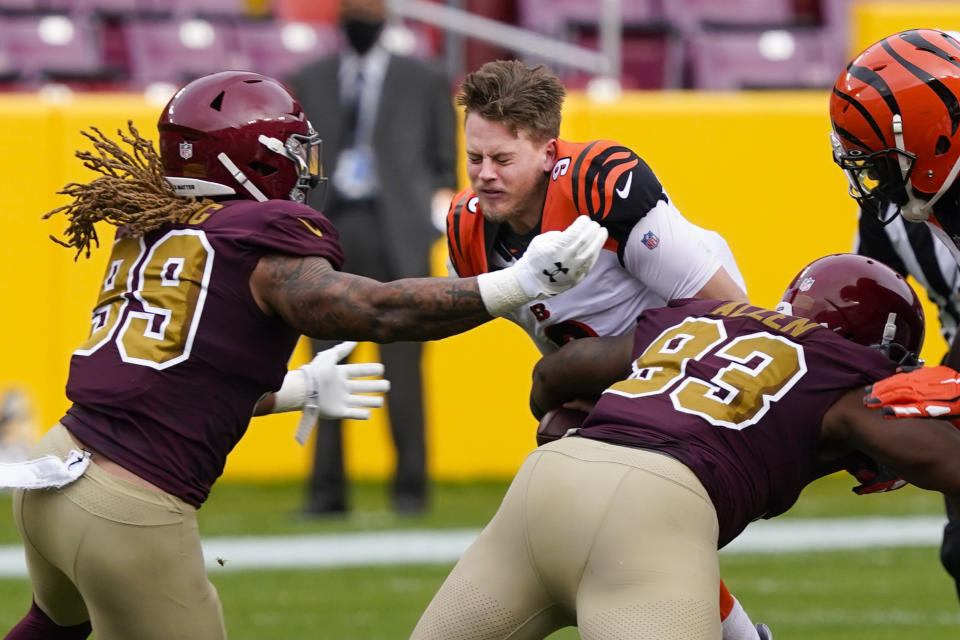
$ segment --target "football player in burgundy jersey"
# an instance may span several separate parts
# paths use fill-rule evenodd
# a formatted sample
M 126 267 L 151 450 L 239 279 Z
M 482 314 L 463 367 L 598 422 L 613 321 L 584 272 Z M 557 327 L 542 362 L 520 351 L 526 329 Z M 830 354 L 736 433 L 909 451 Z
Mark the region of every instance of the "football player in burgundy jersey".
M 539 361 L 534 374 L 533 403 L 547 410 L 574 399 L 597 401 L 577 432 L 535 449 L 519 470 L 496 515 L 462 557 L 428 607 L 412 635 L 417 640 L 457 637 L 466 640 L 543 638 L 560 626 L 576 624 L 585 640 L 629 637 L 665 640 L 715 640 L 721 638 L 717 607 L 718 551 L 755 519 L 775 517 L 790 508 L 808 482 L 866 459 L 887 465 L 920 487 L 944 492 L 955 502 L 960 501 L 960 432 L 944 420 L 884 421 L 880 413 L 863 407 L 865 387 L 892 374 L 900 361 L 921 347 L 924 323 L 919 300 L 904 279 L 883 264 L 858 255 L 840 254 L 814 261 L 793 280 L 776 311 L 737 302 L 687 299 L 645 312 L 630 335 L 575 340 Z M 479 632 L 464 631 L 463 619 Z
M 525 330 L 542 353 L 552 352 L 568 341 L 579 337 L 620 335 L 631 331 L 640 312 L 674 299 L 692 297 L 746 301 L 745 284 L 726 241 L 718 234 L 692 224 L 681 215 L 648 165 L 632 150 L 608 139 L 579 143 L 558 139 L 564 88 L 558 79 L 541 67 L 531 68 L 518 61 L 489 62 L 465 78 L 457 102 L 466 109 L 465 142 L 470 187 L 453 197 L 447 220 L 450 275 L 465 277 L 498 271 L 522 257 L 529 242 L 543 232 L 562 229 L 582 215 L 597 221 L 609 230 L 609 238 L 594 270 L 580 285 L 560 295 L 519 307 L 505 316 Z M 723 587 L 724 640 L 756 640 L 758 633 L 736 599 Z
M 551 296 L 577 283 L 594 263 L 607 234 L 598 224 L 587 221 L 530 246 L 529 257 L 504 274 L 455 281 L 443 278 L 379 282 L 337 271 L 343 261 L 336 231 L 323 215 L 303 204 L 306 191 L 320 181 L 319 140 L 293 96 L 278 81 L 252 72 L 222 72 L 193 81 L 173 96 L 159 120 L 160 154 L 132 128 L 124 138 L 130 153 L 102 135 L 90 136 L 96 152 L 78 154 L 102 176 L 88 184 L 66 187 L 75 202 L 59 210 L 69 217 L 65 243 L 83 253 L 96 238 L 95 221 L 107 220 L 119 226 L 93 307 L 91 335 L 73 354 L 66 392 L 73 406 L 34 448 L 34 457 L 46 456 L 52 467 L 25 466 L 14 500 L 15 519 L 24 542 L 35 599 L 29 613 L 6 637 L 12 640 L 86 637 L 92 629 L 100 640 L 225 638 L 220 600 L 205 574 L 195 516 L 254 412 L 324 405 L 331 391 L 300 380 L 288 390 L 286 364 L 301 333 L 316 338 L 386 341 L 432 339 L 458 333 L 537 298 Z M 345 392 L 326 411 L 344 413 Z M 337 351 L 321 369 L 330 370 L 344 353 Z
M 885 225 L 899 214 L 911 222 L 924 222 L 960 263 L 960 103 L 960 44 L 955 33 L 929 29 L 912 29 L 892 34 L 856 55 L 836 79 L 830 102 L 834 159 L 847 175 L 851 194 L 860 204 L 864 215 L 877 215 Z M 960 520 L 948 504 L 948 520 L 941 548 L 941 562 L 953 578 L 960 596 Z M 943 364 L 960 369 L 960 339 L 956 334 Z M 921 389 L 930 390 L 932 386 L 912 386 L 914 404 L 924 401 Z M 913 373 L 913 377 L 934 375 L 929 369 Z M 957 376 L 953 371 L 943 370 L 946 382 Z M 912 399 L 902 396 L 896 398 L 902 405 Z M 874 405 L 876 409 L 886 406 L 882 401 Z

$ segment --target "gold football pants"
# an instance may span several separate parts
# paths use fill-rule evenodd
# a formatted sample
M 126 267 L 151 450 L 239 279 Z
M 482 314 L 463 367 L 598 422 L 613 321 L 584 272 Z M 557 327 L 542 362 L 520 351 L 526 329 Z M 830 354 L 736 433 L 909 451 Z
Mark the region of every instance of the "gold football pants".
M 722 637 L 718 610 L 718 526 L 714 506 L 696 476 L 678 461 L 657 453 L 572 436 L 555 441 L 536 449 L 523 464 L 493 519 L 463 555 L 425 611 L 411 636 L 413 640 L 523 640 L 544 638 L 560 627 L 576 625 L 583 640 L 718 640 Z
M 81 478 L 61 489 L 17 490 L 14 494 L 14 515 L 24 546 L 36 603 L 58 625 L 69 626 L 90 620 L 97 640 L 164 640 L 175 639 L 218 640 L 226 637 L 219 597 L 206 576 L 194 508 L 170 494 L 131 484 L 91 464 Z M 75 446 L 64 426 L 56 424 L 34 448 L 31 457 L 53 454 L 62 457 Z

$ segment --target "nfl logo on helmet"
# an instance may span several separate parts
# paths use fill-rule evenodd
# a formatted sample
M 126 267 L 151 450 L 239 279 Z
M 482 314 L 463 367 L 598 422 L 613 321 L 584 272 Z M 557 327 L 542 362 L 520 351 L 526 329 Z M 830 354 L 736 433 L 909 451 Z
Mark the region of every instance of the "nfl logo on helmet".
M 179 156 L 185 160 L 191 159 L 193 150 L 192 143 L 188 142 L 179 142 Z

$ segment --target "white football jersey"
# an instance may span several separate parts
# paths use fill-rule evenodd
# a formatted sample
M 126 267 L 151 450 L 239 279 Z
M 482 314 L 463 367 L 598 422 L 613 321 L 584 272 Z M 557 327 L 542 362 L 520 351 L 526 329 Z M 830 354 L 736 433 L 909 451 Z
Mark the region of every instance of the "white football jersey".
M 639 315 L 646 309 L 663 306 L 671 300 L 696 296 L 721 266 L 745 292 L 745 284 L 727 243 L 719 234 L 698 227 L 687 221 L 672 203 L 651 168 L 631 150 L 607 139 L 580 143 L 557 140 L 557 159 L 548 179 L 539 229 L 535 233 L 564 229 L 579 215 L 587 215 L 607 228 L 610 235 L 596 266 L 579 285 L 554 297 L 527 304 L 506 316 L 526 330 L 543 354 L 556 349 L 570 339 L 593 336 L 614 336 L 632 330 Z M 531 237 L 511 237 L 510 229 L 484 220 L 478 196 L 468 188 L 454 198 L 448 213 L 447 230 L 451 275 L 470 276 L 508 266 L 522 254 Z
M 718 233 L 691 224 L 671 202 L 662 200 L 632 228 L 624 252 L 622 266 L 615 251 L 603 250 L 596 265 L 583 281 L 571 289 L 554 297 L 530 303 L 505 316 L 526 330 L 542 353 L 553 352 L 569 340 L 583 337 L 620 335 L 633 329 L 639 315 L 647 309 L 664 306 L 669 300 L 692 297 L 700 291 L 721 266 L 745 292 L 746 286 L 727 243 Z M 495 252 L 489 256 L 491 268 L 505 267 L 511 263 Z M 457 275 L 452 263 L 447 263 L 451 275 Z

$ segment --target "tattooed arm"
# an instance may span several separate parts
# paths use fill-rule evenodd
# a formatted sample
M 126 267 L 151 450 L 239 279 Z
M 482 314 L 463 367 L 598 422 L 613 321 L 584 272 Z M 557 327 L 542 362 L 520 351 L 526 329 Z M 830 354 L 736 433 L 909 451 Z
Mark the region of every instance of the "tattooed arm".
M 251 277 L 250 286 L 256 301 L 265 312 L 277 314 L 300 332 L 315 338 L 366 340 L 381 342 L 436 339 L 462 332 L 538 298 L 555 295 L 572 287 L 584 277 L 594 265 L 607 237 L 607 229 L 581 215 L 563 231 L 548 231 L 535 237 L 521 258 L 508 267 L 471 278 L 427 278 L 402 280 L 386 283 L 338 272 L 324 258 L 269 255 L 261 258 Z
M 251 288 L 258 303 L 265 312 L 278 314 L 291 326 L 311 337 L 325 339 L 366 340 L 380 342 L 436 339 L 462 332 L 492 319 L 481 298 L 476 278 L 431 278 L 407 279 L 386 283 L 336 271 L 325 258 L 270 255 L 262 258 L 251 277 Z

